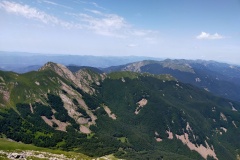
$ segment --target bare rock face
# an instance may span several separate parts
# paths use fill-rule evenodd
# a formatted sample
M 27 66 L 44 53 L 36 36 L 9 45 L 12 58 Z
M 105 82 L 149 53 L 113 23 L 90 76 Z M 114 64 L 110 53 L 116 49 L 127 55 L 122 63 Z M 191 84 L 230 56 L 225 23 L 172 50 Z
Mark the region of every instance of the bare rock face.
M 66 79 L 71 81 L 72 82 L 77 86 L 82 89 L 82 87 L 80 83 L 74 75 L 68 68 L 63 65 L 50 62 L 47 63 L 41 68 L 38 70 L 40 71 L 44 70 L 49 69 L 53 71 L 59 75 L 60 76 Z
M 94 94 L 95 91 L 91 86 L 92 83 L 99 85 L 101 81 L 105 79 L 106 76 L 103 74 L 98 74 L 94 72 L 90 72 L 90 71 L 86 69 L 82 69 L 78 71 L 74 74 L 66 67 L 64 65 L 58 64 L 52 62 L 48 62 L 41 68 L 38 70 L 40 71 L 48 69 L 52 70 L 60 76 L 74 83 L 74 84 L 85 92 L 89 94 Z
M 62 81 L 60 79 L 59 82 L 61 85 L 61 89 L 68 93 L 67 94 L 67 95 L 60 93 L 58 93 L 64 104 L 64 108 L 68 111 L 68 115 L 74 119 L 80 126 L 80 131 L 87 134 L 91 133 L 91 132 L 89 128 L 90 126 L 95 124 L 95 121 L 97 118 L 93 113 L 88 107 L 82 98 L 82 95 L 77 92 L 71 87 Z M 89 94 L 94 94 L 95 90 L 91 87 L 92 83 L 99 84 L 104 79 L 104 75 L 101 75 L 91 71 L 83 69 L 80 70 L 74 74 L 66 67 L 60 64 L 52 63 L 53 62 L 49 62 L 43 66 L 39 71 L 45 70 L 49 69 L 53 71 L 63 78 L 68 80 L 74 84 L 79 88 L 85 92 Z M 84 109 L 89 116 L 91 120 L 90 122 L 88 118 L 83 118 L 81 112 L 80 114 L 77 110 L 77 106 L 72 102 L 72 97 L 74 97 L 80 105 L 82 109 Z M 68 125 L 66 125 L 62 128 L 57 128 L 60 130 L 66 131 L 66 126 Z M 49 125 L 52 126 L 52 123 L 48 122 L 45 117 L 44 121 Z
M 141 67 L 142 67 L 150 63 L 151 62 L 147 62 L 144 61 L 140 62 L 133 63 L 125 67 L 123 70 L 126 71 L 141 72 Z
M 75 73 L 75 77 L 77 78 L 81 85 L 84 91 L 88 91 L 86 92 L 92 94 L 96 91 L 91 87 L 90 88 L 91 84 L 93 84 L 100 85 L 100 81 L 101 83 L 106 77 L 107 76 L 103 74 L 99 74 L 91 71 L 87 69 L 81 69 Z
M 3 106 L 4 106 L 4 104 L 8 103 L 10 98 L 10 92 L 6 86 L 6 83 L 3 77 L 0 77 L 0 107 Z

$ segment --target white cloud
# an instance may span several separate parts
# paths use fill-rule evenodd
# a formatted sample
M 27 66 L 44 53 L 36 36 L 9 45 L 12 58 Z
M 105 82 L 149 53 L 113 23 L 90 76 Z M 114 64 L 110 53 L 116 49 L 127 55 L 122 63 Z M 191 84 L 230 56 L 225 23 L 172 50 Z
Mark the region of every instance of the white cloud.
M 56 6 L 63 7 L 63 8 L 72 9 L 72 8 L 67 6 L 56 3 L 51 1 L 45 0 L 42 2 Z
M 101 35 L 110 36 L 120 37 L 124 37 L 126 36 L 124 32 L 127 30 L 129 30 L 130 26 L 125 20 L 124 18 L 115 14 L 106 14 L 96 10 L 86 10 L 91 13 L 88 14 L 84 13 L 74 14 L 76 13 L 66 13 L 68 14 L 76 17 L 80 20 L 82 25 L 87 29 L 92 30 L 96 33 Z
M 18 3 L 6 1 L 4 1 L 0 3 L 0 8 L 1 8 L 5 9 L 8 13 L 12 13 L 23 16 L 24 17 L 30 19 L 34 19 L 42 22 L 46 24 L 49 24 L 60 25 L 64 27 L 69 28 L 73 27 L 73 24 L 70 23 L 59 19 L 54 16 L 52 16 L 29 6 L 27 5 L 23 5 Z
M 94 6 L 94 7 L 99 9 L 106 10 L 104 7 L 102 7 L 96 3 L 94 2 L 80 1 L 73 1 L 74 3 L 81 4 L 86 4 Z
M 89 3 L 95 6 L 95 7 L 101 9 L 106 10 L 106 9 L 100 6 L 96 3 L 95 2 L 91 2 Z
M 80 19 L 82 25 L 87 29 L 92 30 L 96 33 L 101 35 L 110 36 L 121 38 L 125 38 L 130 36 L 139 37 L 146 37 L 157 33 L 157 32 L 150 30 L 137 29 L 132 27 L 124 18 L 116 14 L 107 14 L 97 10 L 84 9 L 88 13 L 77 13 L 79 14 L 73 13 L 65 13 L 67 14 L 76 17 L 79 21 Z
M 116 14 L 111 14 L 103 12 L 96 10 L 85 9 L 82 13 L 64 13 L 69 16 L 76 18 L 74 22 L 60 19 L 47 13 L 35 8 L 28 5 L 24 5 L 19 3 L 7 1 L 0 2 L 0 9 L 4 9 L 8 13 L 19 15 L 29 19 L 37 20 L 45 24 L 53 25 L 57 25 L 62 27 L 71 29 L 72 28 L 92 31 L 97 34 L 106 36 L 122 38 L 135 37 L 150 37 L 156 33 L 156 32 L 149 30 L 137 29 L 130 25 L 123 17 Z M 44 2 L 52 5 L 59 6 L 63 5 L 47 0 L 43 0 L 40 2 Z M 77 1 L 83 3 L 92 3 L 94 2 L 87 2 Z M 91 5 L 98 5 L 94 3 Z
M 136 44 L 128 44 L 127 46 L 131 48 L 139 46 Z
M 202 33 L 195 38 L 200 39 L 209 39 L 212 40 L 221 39 L 225 38 L 223 36 L 217 33 L 211 35 L 211 34 L 204 32 L 200 32 Z
M 147 36 L 153 34 L 157 34 L 157 32 L 152 30 L 143 30 L 135 29 L 131 31 L 131 33 L 132 35 L 142 37 Z

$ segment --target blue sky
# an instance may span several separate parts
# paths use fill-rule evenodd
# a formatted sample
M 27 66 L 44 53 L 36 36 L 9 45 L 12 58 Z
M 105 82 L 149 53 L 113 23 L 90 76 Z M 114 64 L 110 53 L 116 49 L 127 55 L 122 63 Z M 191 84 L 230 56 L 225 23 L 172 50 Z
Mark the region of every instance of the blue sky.
M 29 52 L 40 53 L 63 54 L 96 55 L 124 56 L 130 55 L 169 58 L 202 59 L 222 61 L 236 63 L 240 64 L 240 0 L 110 0 L 30 0 L 20 0 L 16 1 L 0 0 L 0 51 L 6 51 Z

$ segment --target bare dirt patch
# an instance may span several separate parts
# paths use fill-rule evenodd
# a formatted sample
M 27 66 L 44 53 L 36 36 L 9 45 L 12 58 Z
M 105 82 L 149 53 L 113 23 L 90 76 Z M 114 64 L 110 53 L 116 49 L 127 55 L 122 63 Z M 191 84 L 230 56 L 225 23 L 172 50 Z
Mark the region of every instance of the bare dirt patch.
M 236 127 L 234 128 L 238 128 L 234 121 L 232 121 L 232 124 Z
M 109 108 L 110 107 L 108 107 L 104 105 L 103 107 L 106 112 L 110 118 L 113 118 L 111 119 L 116 120 L 116 118 L 117 118 L 115 114 L 113 114 Z
M 232 111 L 237 111 L 237 110 L 230 101 L 229 103 L 231 106 L 232 107 Z
M 220 119 L 225 120 L 223 121 L 227 121 L 227 119 L 225 115 L 221 112 L 220 115 Z
M 220 127 L 220 129 L 222 129 L 226 134 L 227 130 L 227 129 L 223 127 Z
M 163 138 L 162 140 L 159 136 L 159 134 L 156 130 L 155 133 L 156 138 L 155 136 L 155 138 L 157 142 L 162 142 Z
M 29 105 L 30 107 L 31 113 L 35 113 L 34 112 L 31 102 Z
M 90 134 L 91 132 L 91 130 L 87 127 L 83 125 L 80 126 L 80 131 L 85 134 Z
M 54 122 L 56 125 L 57 123 L 58 128 L 57 126 L 56 130 L 65 131 L 66 133 L 66 127 L 71 124 L 64 122 L 62 122 L 56 119 L 54 115 L 53 115 L 51 120 L 44 116 L 41 116 L 42 118 L 45 122 L 46 123 L 50 126 L 52 127 Z
M 45 122 L 46 123 L 50 126 L 52 127 L 53 126 L 53 122 L 46 117 L 45 116 L 41 116 L 41 117 Z
M 166 129 L 166 131 L 168 135 L 168 139 L 173 139 L 173 133 L 171 131 L 167 131 Z
M 143 97 L 143 99 L 138 102 L 137 101 L 138 106 L 135 111 L 135 114 L 139 114 L 139 113 L 141 109 L 142 108 L 148 103 L 147 99 L 144 99 Z
M 186 129 L 186 130 L 191 131 L 192 131 L 191 126 L 190 128 L 189 122 L 187 122 Z
M 68 111 L 68 115 L 76 120 L 77 119 L 81 116 L 81 114 L 75 110 L 78 108 L 75 106 L 70 98 L 63 94 L 59 94 L 64 104 L 64 108 Z
M 82 98 L 78 97 L 76 97 L 76 99 L 81 107 L 83 108 L 90 117 L 92 121 L 90 122 L 88 122 L 89 127 L 90 125 L 94 125 L 97 123 L 95 122 L 97 118 L 93 113 L 93 112 L 88 109 L 88 107 Z
M 156 138 L 157 143 L 158 142 L 162 142 L 162 139 L 160 138 Z
M 58 126 L 56 129 L 57 130 L 66 131 L 66 127 L 71 124 L 64 122 L 62 122 L 60 121 L 55 118 L 55 116 L 52 116 L 52 122 L 56 123 Z
M 207 159 L 207 157 L 208 155 L 213 157 L 218 160 L 218 159 L 214 150 L 213 146 L 211 147 L 210 148 L 208 144 L 205 140 L 205 143 L 207 147 L 205 147 L 201 144 L 200 146 L 196 145 L 191 142 L 190 141 L 187 133 L 184 133 L 184 135 L 178 135 L 176 134 L 177 139 L 181 140 L 183 144 L 187 145 L 190 150 L 194 150 L 198 152 L 203 158 Z
M 9 91 L 4 88 L 6 87 L 1 87 L 0 85 L 0 93 L 2 96 L 3 101 L 6 103 L 8 103 L 10 99 L 10 92 Z
M 61 82 L 62 84 L 61 89 L 65 91 L 70 95 L 72 96 L 76 96 L 78 94 L 74 92 L 73 89 L 63 82 Z
M 80 117 L 77 121 L 78 124 L 88 124 L 88 119 L 86 118 Z
M 232 106 L 232 111 L 239 111 L 237 109 Z

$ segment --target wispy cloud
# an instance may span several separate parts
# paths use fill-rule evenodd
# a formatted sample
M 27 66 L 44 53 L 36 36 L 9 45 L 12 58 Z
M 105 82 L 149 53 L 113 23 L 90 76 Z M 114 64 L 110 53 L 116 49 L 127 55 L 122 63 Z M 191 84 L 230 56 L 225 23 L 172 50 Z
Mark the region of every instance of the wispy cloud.
M 85 9 L 86 13 L 77 13 L 79 14 L 73 13 L 66 13 L 77 18 L 81 23 L 86 28 L 93 31 L 98 34 L 108 36 L 112 36 L 121 38 L 125 38 L 130 36 L 141 37 L 145 37 L 157 32 L 150 30 L 137 29 L 135 28 L 130 24 L 122 17 L 116 14 L 109 14 L 96 10 Z
M 156 32 L 149 30 L 137 29 L 125 20 L 125 18 L 116 14 L 112 14 L 106 13 L 102 11 L 89 9 L 85 9 L 79 13 L 73 13 L 65 12 L 65 16 L 69 16 L 69 19 L 75 18 L 75 21 L 65 20 L 49 14 L 36 8 L 18 3 L 4 0 L 6 1 L 0 2 L 0 9 L 4 9 L 8 13 L 19 15 L 29 19 L 37 20 L 45 24 L 54 25 L 60 26 L 65 28 L 72 29 L 72 28 L 86 30 L 91 31 L 97 34 L 107 36 L 120 38 L 135 37 L 142 37 L 143 39 L 152 35 Z M 42 0 L 42 2 L 57 6 L 63 6 L 60 4 L 47 0 Z M 80 3 L 95 3 L 93 2 L 77 1 Z
M 131 31 L 131 34 L 135 36 L 143 37 L 148 35 L 156 33 L 155 34 L 158 32 L 151 30 L 147 30 L 135 29 Z
M 79 4 L 83 3 L 81 4 L 86 4 L 94 6 L 94 7 L 99 9 L 106 10 L 105 8 L 101 6 L 94 2 L 88 1 L 81 1 L 83 0 L 78 1 L 77 2 L 76 0 L 72 2 Z
M 63 7 L 64 8 L 71 9 L 73 8 L 63 5 L 61 5 L 61 4 L 50 1 L 46 0 L 43 0 L 44 3 L 50 4 L 56 6 Z
M 90 2 L 90 4 L 91 4 L 97 8 L 105 10 L 105 8 L 98 5 L 98 4 L 94 2 Z
M 204 32 L 200 32 L 202 33 L 195 37 L 198 39 L 208 39 L 213 40 L 222 39 L 225 37 L 217 33 L 213 34 L 211 34 Z
M 88 14 L 84 13 L 74 14 L 76 13 L 68 13 L 68 14 L 76 17 L 82 22 L 86 29 L 93 30 L 95 33 L 107 36 L 124 37 L 125 35 L 123 34 L 124 30 L 130 29 L 129 28 L 130 26 L 129 25 L 125 20 L 124 18 L 115 14 L 106 14 L 96 10 L 86 10 L 91 13 Z
M 64 27 L 69 28 L 73 27 L 73 24 L 59 19 L 56 17 L 48 14 L 35 8 L 33 8 L 27 5 L 23 5 L 18 3 L 6 1 L 2 1 L 4 2 L 0 2 L 0 8 L 2 8 L 8 12 L 9 13 L 17 14 L 29 19 L 32 19 L 40 21 L 43 23 L 48 24 L 59 25 Z

